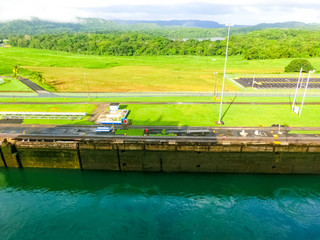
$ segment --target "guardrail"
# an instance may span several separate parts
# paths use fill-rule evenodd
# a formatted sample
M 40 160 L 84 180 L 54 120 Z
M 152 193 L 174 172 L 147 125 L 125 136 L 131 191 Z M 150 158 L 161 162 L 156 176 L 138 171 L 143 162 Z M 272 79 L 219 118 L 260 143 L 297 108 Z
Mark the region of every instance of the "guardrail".
M 87 114 L 84 112 L 0 112 L 0 118 L 3 119 L 51 119 L 70 120 L 79 120 L 83 118 Z

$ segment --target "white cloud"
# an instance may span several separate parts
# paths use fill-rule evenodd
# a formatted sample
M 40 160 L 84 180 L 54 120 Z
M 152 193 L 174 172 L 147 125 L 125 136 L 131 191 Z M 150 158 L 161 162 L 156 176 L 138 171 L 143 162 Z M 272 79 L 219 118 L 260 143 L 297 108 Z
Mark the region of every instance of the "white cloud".
M 227 0 L 223 1 L 219 0 L 163 0 L 159 1 L 145 0 L 109 0 L 105 1 L 99 0 L 57 0 L 53 1 L 37 0 L 0 0 L 0 21 L 19 19 L 27 19 L 31 17 L 37 17 L 42 19 L 60 21 L 69 21 L 73 20 L 77 17 L 100 17 L 108 19 L 141 20 L 158 20 L 181 19 L 189 19 L 210 20 L 217 21 L 222 23 L 230 21 L 239 24 L 254 24 L 264 22 L 297 21 L 310 22 L 320 22 L 318 10 L 320 7 L 320 3 L 314 0 L 306 0 L 302 3 L 283 0 Z

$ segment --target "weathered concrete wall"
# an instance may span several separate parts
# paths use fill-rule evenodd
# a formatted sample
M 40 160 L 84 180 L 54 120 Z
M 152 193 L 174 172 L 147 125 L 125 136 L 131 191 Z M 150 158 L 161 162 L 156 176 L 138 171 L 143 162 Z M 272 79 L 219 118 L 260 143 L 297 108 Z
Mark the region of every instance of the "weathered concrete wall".
M 316 174 L 320 174 L 320 144 L 285 144 L 281 145 L 268 143 L 264 144 L 232 143 L 234 144 L 202 142 L 200 143 L 170 142 L 156 142 L 132 141 L 124 142 L 123 140 L 95 141 L 80 141 L 73 141 L 60 142 L 52 141 L 46 142 L 40 141 L 36 142 L 20 141 L 2 141 L 0 159 L 0 167 L 28 167 L 51 168 L 67 168 L 91 170 L 127 171 L 182 172 L 206 172 L 229 173 L 271 173 Z
M 118 158 L 117 149 L 114 149 L 114 145 L 109 143 L 99 142 L 95 142 L 92 141 L 88 142 L 83 142 L 79 143 L 79 157 L 81 161 L 82 165 L 82 169 L 95 170 L 102 170 L 119 171 L 119 163 Z
M 78 157 L 77 148 L 77 143 L 75 142 L 72 143 L 60 142 L 16 142 L 15 146 L 16 146 L 21 166 L 25 168 L 31 167 L 36 168 L 59 168 L 76 169 L 80 169 L 80 162 Z
M 15 145 L 13 145 L 9 142 L 5 141 L 2 141 L 1 145 L 1 149 L 2 155 L 4 159 L 4 161 L 3 161 L 6 165 L 8 167 L 18 168 L 21 167 L 20 160 L 19 162 L 17 151 L 16 153 Z
M 0 149 L 0 167 L 6 167 L 6 164 L 4 160 L 2 155 L 1 148 Z

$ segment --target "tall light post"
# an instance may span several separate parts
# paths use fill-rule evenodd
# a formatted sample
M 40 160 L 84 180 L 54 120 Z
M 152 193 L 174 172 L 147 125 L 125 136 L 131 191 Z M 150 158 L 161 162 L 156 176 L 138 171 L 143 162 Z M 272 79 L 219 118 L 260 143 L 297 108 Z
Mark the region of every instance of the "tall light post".
M 254 86 L 255 79 L 255 75 L 254 73 L 252 84 L 252 89 Z
M 300 72 L 297 84 L 295 93 L 292 106 L 292 112 L 294 110 L 295 102 L 298 90 L 301 77 L 303 67 L 302 69 L 301 67 Z
M 87 86 L 88 98 L 89 103 L 90 101 L 90 96 L 89 87 L 88 80 L 87 73 L 85 73 Z
M 216 99 L 216 88 L 217 78 L 218 72 L 213 72 L 213 76 L 215 80 L 214 93 L 214 99 Z
M 310 78 L 311 73 L 313 73 L 316 71 L 314 70 L 310 71 L 309 70 L 308 78 L 306 84 L 304 95 L 302 101 L 300 109 L 299 116 L 300 117 L 302 110 L 305 98 L 305 97 L 307 90 Z
M 228 47 L 230 31 L 230 27 L 234 25 L 230 23 L 229 23 L 225 25 L 228 26 L 228 30 L 227 41 L 226 50 L 225 63 L 224 70 L 223 81 L 222 88 L 221 99 L 220 106 L 219 117 L 218 124 L 224 124 L 221 121 L 222 105 L 223 101 L 224 87 L 225 82 L 226 68 L 228 52 Z

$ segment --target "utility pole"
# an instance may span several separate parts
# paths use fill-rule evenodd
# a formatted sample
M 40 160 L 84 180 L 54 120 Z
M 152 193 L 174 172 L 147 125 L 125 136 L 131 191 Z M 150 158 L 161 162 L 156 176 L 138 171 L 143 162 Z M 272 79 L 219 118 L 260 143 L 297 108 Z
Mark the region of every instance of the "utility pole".
M 254 73 L 252 84 L 252 89 L 254 86 L 255 74 Z
M 220 106 L 219 117 L 218 124 L 224 124 L 221 121 L 222 104 L 223 102 L 224 86 L 225 82 L 226 68 L 228 52 L 228 47 L 230 31 L 230 27 L 234 25 L 230 23 L 229 23 L 225 25 L 228 26 L 228 32 L 227 39 L 226 52 L 225 61 L 224 70 L 223 81 L 222 88 L 221 99 Z
M 216 90 L 217 76 L 218 72 L 213 72 L 213 74 L 215 81 L 214 94 L 214 99 L 216 99 Z
M 88 80 L 87 73 L 85 73 L 87 86 L 88 98 L 89 103 L 90 101 L 90 96 L 89 87 Z
M 294 107 L 297 94 L 298 90 L 301 77 L 302 71 L 303 68 L 301 67 L 299 76 L 297 84 L 295 93 L 292 106 L 292 112 L 294 109 Z
M 302 110 L 305 98 L 305 97 L 307 90 L 310 78 L 311 73 L 314 73 L 315 71 L 314 69 L 313 71 L 309 71 L 308 78 L 306 84 L 305 90 L 303 98 L 300 109 L 299 116 L 300 117 Z

